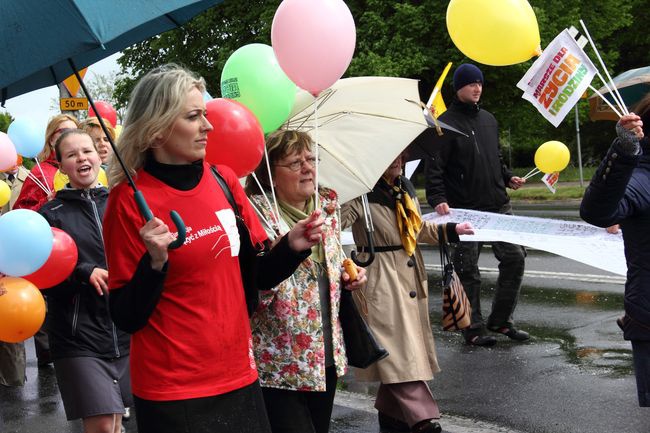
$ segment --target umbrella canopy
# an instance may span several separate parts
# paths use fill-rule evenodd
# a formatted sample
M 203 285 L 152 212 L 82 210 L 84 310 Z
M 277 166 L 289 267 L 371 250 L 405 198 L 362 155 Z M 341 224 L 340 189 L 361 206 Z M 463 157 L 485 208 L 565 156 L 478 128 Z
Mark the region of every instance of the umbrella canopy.
M 3 48 L 0 52 L 0 101 L 3 105 L 7 99 L 44 87 L 57 84 L 72 74 L 76 75 L 95 113 L 99 113 L 79 74 L 78 70 L 147 38 L 179 26 L 204 10 L 224 0 L 113 0 L 101 4 L 88 0 L 23 0 L 12 2 L 4 2 L 0 16 L 0 39 L 3 43 Z M 115 156 L 124 170 L 129 184 L 134 191 L 134 197 L 141 213 L 147 221 L 154 218 L 144 198 L 128 172 L 102 119 L 99 115 L 99 122 L 109 140 Z M 176 226 L 178 235 L 168 248 L 177 248 L 183 245 L 186 231 L 182 219 L 175 211 L 171 211 L 171 218 Z
M 629 110 L 646 95 L 650 90 L 650 66 L 627 71 L 613 78 L 614 83 Z M 618 117 L 599 96 L 595 94 L 589 98 L 590 111 L 589 114 L 591 120 L 608 120 L 617 121 Z M 612 103 L 615 103 L 612 96 L 605 87 L 598 90 Z
M 390 163 L 417 137 L 428 128 L 420 106 L 410 101 L 419 101 L 418 80 L 387 77 L 357 77 L 340 80 L 316 99 L 302 90 L 297 95 L 293 114 L 283 128 L 304 131 L 310 134 L 319 147 L 320 164 L 318 169 L 319 183 L 336 190 L 342 203 L 355 198 L 371 190 Z
M 0 52 L 0 102 L 30 91 L 60 83 L 75 72 L 69 61 L 78 69 L 88 66 L 114 53 L 152 36 L 180 26 L 202 11 L 224 0 L 113 0 L 106 2 L 98 2 L 87 0 L 23 0 L 3 2 L 0 18 L 0 39 L 3 43 L 3 48 Z
M 410 143 L 406 150 L 407 155 L 406 160 L 411 161 L 434 157 L 436 147 L 448 141 L 461 136 L 468 137 L 467 134 L 439 120 L 436 121 L 441 130 L 439 133 L 434 122 L 429 118 L 426 119 L 430 127 L 426 129 L 415 139 Z

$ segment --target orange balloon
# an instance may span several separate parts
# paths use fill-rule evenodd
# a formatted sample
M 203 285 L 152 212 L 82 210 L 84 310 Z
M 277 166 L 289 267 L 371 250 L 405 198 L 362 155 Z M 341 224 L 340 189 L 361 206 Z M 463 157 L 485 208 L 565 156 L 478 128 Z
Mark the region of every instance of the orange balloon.
M 44 321 L 46 312 L 46 308 L 44 299 L 39 290 L 30 282 L 22 278 L 12 277 L 0 278 L 0 341 L 15 343 L 23 341 L 33 336 L 41 327 Z

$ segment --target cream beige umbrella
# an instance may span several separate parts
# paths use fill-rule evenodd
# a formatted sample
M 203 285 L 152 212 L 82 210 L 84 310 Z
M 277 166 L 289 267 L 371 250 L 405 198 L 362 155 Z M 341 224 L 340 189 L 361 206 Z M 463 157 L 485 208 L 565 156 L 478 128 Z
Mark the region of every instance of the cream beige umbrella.
M 310 134 L 319 147 L 317 152 L 320 159 L 318 170 L 318 184 L 334 189 L 339 195 L 339 201 L 343 203 L 371 191 L 383 172 L 400 153 L 428 127 L 419 104 L 418 80 L 389 77 L 357 77 L 340 80 L 316 98 L 304 91 L 298 92 L 293 114 L 282 128 L 305 131 Z

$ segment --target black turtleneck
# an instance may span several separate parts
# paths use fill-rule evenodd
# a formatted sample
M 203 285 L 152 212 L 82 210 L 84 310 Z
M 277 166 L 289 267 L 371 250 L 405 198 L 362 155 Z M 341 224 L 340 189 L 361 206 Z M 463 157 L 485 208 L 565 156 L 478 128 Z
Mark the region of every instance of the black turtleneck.
M 199 160 L 195 161 L 190 164 L 174 165 L 161 163 L 155 160 L 152 153 L 148 153 L 143 167 L 145 171 L 163 182 L 167 185 L 178 190 L 187 191 L 192 189 L 198 185 L 203 175 L 203 160 Z

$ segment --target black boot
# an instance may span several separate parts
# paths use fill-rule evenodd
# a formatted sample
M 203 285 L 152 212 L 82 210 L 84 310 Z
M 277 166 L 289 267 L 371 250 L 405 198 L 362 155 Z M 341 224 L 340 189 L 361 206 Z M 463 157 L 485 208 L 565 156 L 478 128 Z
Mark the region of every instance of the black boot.
M 378 416 L 380 429 L 380 433 L 385 433 L 410 432 L 411 430 L 408 425 L 404 422 L 389 416 L 381 412 L 378 412 Z
M 433 420 L 426 420 L 416 424 L 412 429 L 411 432 L 416 433 L 441 433 L 442 431 L 441 425 L 437 421 Z

